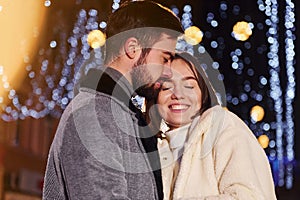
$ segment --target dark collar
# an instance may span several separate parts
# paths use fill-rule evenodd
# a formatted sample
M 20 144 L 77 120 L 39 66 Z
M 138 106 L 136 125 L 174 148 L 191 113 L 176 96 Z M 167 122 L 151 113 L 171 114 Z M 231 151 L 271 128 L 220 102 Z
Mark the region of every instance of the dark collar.
M 106 67 L 101 70 L 97 69 L 91 69 L 86 76 L 82 82 L 81 81 L 80 87 L 84 87 L 89 88 L 108 95 L 115 97 L 126 105 L 129 106 L 129 102 L 131 102 L 131 98 L 134 93 L 132 87 L 128 81 L 121 73 L 114 69 L 109 67 Z

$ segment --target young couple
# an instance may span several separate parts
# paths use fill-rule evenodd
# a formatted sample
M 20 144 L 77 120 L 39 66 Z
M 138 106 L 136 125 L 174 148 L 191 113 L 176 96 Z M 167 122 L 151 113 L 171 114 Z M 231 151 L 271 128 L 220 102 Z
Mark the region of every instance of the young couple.
M 63 113 L 54 139 L 49 152 L 43 191 L 43 199 L 269 199 L 276 199 L 269 165 L 266 156 L 251 132 L 244 123 L 233 114 L 224 110 L 218 105 L 217 100 L 205 74 L 195 59 L 187 53 L 174 54 L 177 37 L 184 33 L 176 16 L 167 9 L 158 4 L 148 1 L 136 1 L 125 4 L 112 14 L 107 23 L 106 36 L 107 34 L 105 66 L 100 70 L 90 70 L 86 77 L 82 82 L 79 93 L 71 102 Z M 137 94 L 147 99 L 147 117 L 133 104 L 132 97 Z M 165 127 L 162 131 L 166 137 L 157 138 L 160 127 L 155 121 L 162 121 Z

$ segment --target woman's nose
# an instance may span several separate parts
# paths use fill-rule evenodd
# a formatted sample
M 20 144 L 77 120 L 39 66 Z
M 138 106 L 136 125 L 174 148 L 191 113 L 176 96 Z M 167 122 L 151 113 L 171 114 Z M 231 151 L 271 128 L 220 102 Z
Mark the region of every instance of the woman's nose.
M 175 87 L 172 92 L 171 98 L 174 99 L 183 99 L 184 98 L 184 94 L 181 88 L 179 87 Z

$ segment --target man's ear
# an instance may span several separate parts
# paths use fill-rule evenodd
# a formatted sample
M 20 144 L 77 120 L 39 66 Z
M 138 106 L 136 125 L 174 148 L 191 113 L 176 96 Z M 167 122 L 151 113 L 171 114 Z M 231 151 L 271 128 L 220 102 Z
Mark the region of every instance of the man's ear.
M 131 59 L 138 58 L 140 53 L 140 46 L 137 39 L 133 37 L 129 38 L 128 38 L 125 43 L 124 46 L 125 53 L 127 57 Z

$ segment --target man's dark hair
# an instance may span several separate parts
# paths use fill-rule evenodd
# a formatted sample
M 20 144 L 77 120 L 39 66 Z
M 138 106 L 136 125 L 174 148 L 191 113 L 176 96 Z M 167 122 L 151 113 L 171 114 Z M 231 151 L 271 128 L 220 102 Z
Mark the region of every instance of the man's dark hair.
M 154 43 L 158 41 L 164 32 L 172 38 L 176 38 L 183 33 L 183 29 L 181 25 L 179 20 L 173 12 L 169 9 L 151 1 L 135 1 L 133 2 L 126 2 L 119 7 L 109 18 L 107 23 L 106 34 L 107 39 L 106 48 L 106 56 L 105 61 L 111 61 L 114 57 L 118 56 L 120 49 L 128 38 L 133 37 L 137 38 L 142 48 L 147 48 L 152 47 Z

